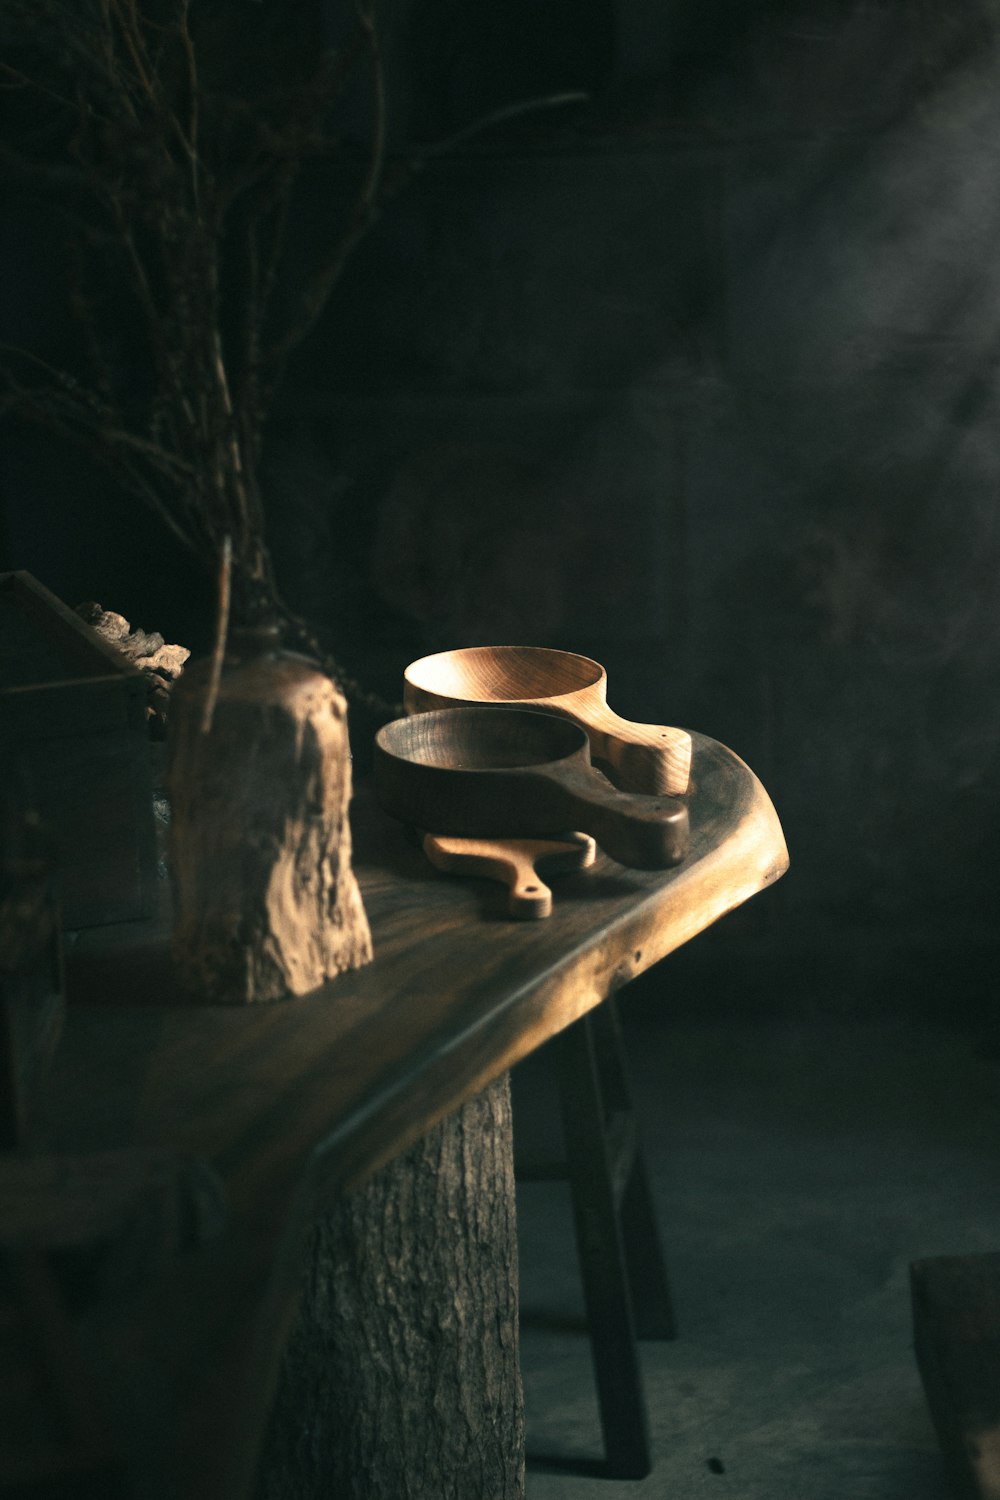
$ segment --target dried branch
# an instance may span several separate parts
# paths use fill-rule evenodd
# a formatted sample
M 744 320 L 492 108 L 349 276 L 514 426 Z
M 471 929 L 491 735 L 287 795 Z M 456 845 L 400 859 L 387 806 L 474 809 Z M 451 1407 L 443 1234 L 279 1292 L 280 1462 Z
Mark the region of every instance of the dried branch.
M 375 30 L 370 37 L 372 52 L 374 116 L 373 139 L 369 167 L 344 230 L 332 246 L 328 258 L 312 276 L 302 294 L 297 318 L 290 322 L 268 350 L 262 362 L 265 398 L 270 397 L 281 379 L 290 356 L 312 331 L 355 249 L 375 222 L 376 208 L 407 185 L 433 158 L 439 157 L 498 126 L 534 114 L 575 103 L 586 102 L 590 96 L 583 91 L 567 91 L 518 102 L 484 115 L 449 137 L 416 150 L 397 166 L 390 185 L 385 184 L 385 134 L 386 118 L 383 68 Z
M 86 325 L 86 370 L 60 369 L 22 351 L 0 349 L 0 408 L 66 433 L 100 461 L 210 567 L 222 556 L 227 612 L 270 606 L 308 650 L 321 651 L 307 627 L 279 598 L 265 541 L 258 467 L 269 408 L 290 356 L 315 327 L 347 263 L 387 200 L 429 160 L 481 132 L 529 112 L 577 101 L 582 94 L 559 94 L 498 110 L 447 140 L 421 149 L 387 173 L 387 106 L 384 62 L 373 0 L 352 0 L 357 30 L 337 52 L 316 47 L 302 65 L 303 12 L 294 6 L 281 23 L 282 52 L 268 45 L 278 35 L 263 8 L 248 8 L 237 29 L 226 23 L 225 6 L 193 6 L 190 0 L 2 0 L 0 7 L 0 83 L 13 127 L 0 142 L 0 171 L 45 192 L 72 225 L 76 243 L 71 303 Z M 360 169 L 357 189 L 299 293 L 283 280 L 304 171 L 331 161 L 350 161 Z M 346 143 L 334 127 L 334 107 L 361 68 L 369 76 L 370 132 L 366 147 Z M 130 298 L 129 337 L 142 340 L 130 366 L 112 358 L 99 325 L 109 305 Z M 255 25 L 257 56 L 256 73 L 240 50 Z
M 232 538 L 227 534 L 223 539 L 220 562 L 220 570 L 217 594 L 217 613 L 214 643 L 201 725 L 201 733 L 206 736 L 211 730 L 220 684 L 228 632 L 231 602 Z
M 577 103 L 586 103 L 591 97 L 586 91 L 572 90 L 515 102 L 477 118 L 455 133 L 437 142 L 427 144 L 416 152 L 412 160 L 415 167 L 419 167 L 435 157 L 443 155 L 501 125 L 545 111 Z
M 185 546 L 197 552 L 199 543 L 196 511 L 167 504 L 153 476 L 169 490 L 189 491 L 196 478 L 196 470 L 176 452 L 125 427 L 120 412 L 99 395 L 81 386 L 70 373 L 53 367 L 32 352 L 0 344 L 0 412 L 11 412 L 36 425 L 66 436 L 118 475 L 128 488 L 152 508 Z M 19 381 L 10 368 L 10 360 L 23 360 L 49 377 L 44 385 L 28 386 Z

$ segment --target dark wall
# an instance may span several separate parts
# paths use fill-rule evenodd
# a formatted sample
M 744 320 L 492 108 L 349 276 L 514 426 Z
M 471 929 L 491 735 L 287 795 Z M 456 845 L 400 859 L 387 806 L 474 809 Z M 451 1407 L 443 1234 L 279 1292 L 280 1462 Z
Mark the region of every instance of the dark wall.
M 985 0 L 814 0 L 766 5 L 552 4 L 482 7 L 414 0 L 391 37 L 395 141 L 439 139 L 514 98 L 584 87 L 593 101 L 496 128 L 437 157 L 392 202 L 350 266 L 322 327 L 296 364 L 271 436 L 268 483 L 275 551 L 287 588 L 368 684 L 394 697 L 407 659 L 452 644 L 509 641 L 582 649 L 608 665 L 613 706 L 634 717 L 683 723 L 731 744 L 763 778 L 785 824 L 794 867 L 780 887 L 704 939 L 699 958 L 787 985 L 806 971 L 832 1004 L 876 1004 L 891 990 L 958 1007 L 991 992 L 998 882 L 998 431 L 1000 95 L 994 7 Z M 8 486 L 11 507 L 51 501 L 52 484 L 19 468 Z M 57 589 L 72 547 L 49 548 Z M 360 765 L 372 726 L 355 714 Z
M 303 574 L 349 656 L 390 692 L 407 657 L 447 645 L 500 640 L 554 644 L 595 654 L 609 667 L 612 702 L 628 715 L 685 723 L 732 744 L 766 781 L 786 827 L 794 868 L 782 887 L 719 929 L 713 952 L 787 982 L 806 972 L 834 1004 L 872 1003 L 903 988 L 945 1007 L 991 991 L 998 867 L 997 387 L 998 66 L 992 15 L 980 5 L 804 4 L 614 9 L 616 45 L 605 73 L 579 43 L 510 92 L 590 86 L 595 103 L 534 126 L 500 129 L 431 165 L 356 260 L 288 403 L 285 503 L 305 539 L 328 526 L 338 583 L 311 550 Z M 458 129 L 475 107 L 472 90 L 436 127 Z M 592 38 L 610 17 L 598 6 L 589 11 Z

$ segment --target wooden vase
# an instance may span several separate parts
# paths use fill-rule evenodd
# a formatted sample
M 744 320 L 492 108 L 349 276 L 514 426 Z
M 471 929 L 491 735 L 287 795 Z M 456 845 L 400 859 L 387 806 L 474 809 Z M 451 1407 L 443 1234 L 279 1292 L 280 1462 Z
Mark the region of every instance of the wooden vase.
M 370 931 L 352 866 L 349 816 L 351 769 L 345 700 L 335 684 L 309 659 L 282 649 L 276 631 L 232 632 L 208 731 L 204 726 L 211 665 L 206 659 L 186 669 L 171 698 L 167 783 L 171 809 L 168 850 L 174 900 L 173 954 L 179 980 L 195 1000 L 240 1004 L 272 1001 L 306 993 L 343 972 L 364 965 L 372 956 Z

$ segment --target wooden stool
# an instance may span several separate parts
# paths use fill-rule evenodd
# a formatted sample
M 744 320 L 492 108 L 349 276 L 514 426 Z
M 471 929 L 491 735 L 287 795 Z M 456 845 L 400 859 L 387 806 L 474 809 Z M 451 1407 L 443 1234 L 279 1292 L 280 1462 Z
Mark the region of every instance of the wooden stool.
M 515 1104 L 515 1177 L 520 1181 L 568 1179 L 573 1206 L 576 1238 L 604 1443 L 608 1477 L 642 1479 L 652 1468 L 647 1411 L 636 1339 L 671 1339 L 676 1333 L 670 1290 L 627 1075 L 620 1023 L 613 996 L 554 1037 L 544 1049 L 557 1074 L 565 1160 L 555 1162 L 521 1157 Z

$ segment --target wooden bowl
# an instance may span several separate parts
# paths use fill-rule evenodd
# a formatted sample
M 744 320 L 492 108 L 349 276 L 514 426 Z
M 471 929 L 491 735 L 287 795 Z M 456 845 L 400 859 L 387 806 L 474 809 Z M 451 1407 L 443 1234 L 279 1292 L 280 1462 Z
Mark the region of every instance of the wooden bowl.
M 672 797 L 631 794 L 614 788 L 591 767 L 588 736 L 580 726 L 553 714 L 516 708 L 466 707 L 420 713 L 383 726 L 375 736 L 374 783 L 377 799 L 388 813 L 426 832 L 477 837 L 547 837 L 571 828 L 588 832 L 615 861 L 636 868 L 665 868 L 682 860 L 690 837 L 686 805 Z
M 607 763 L 616 784 L 627 791 L 679 795 L 687 791 L 691 761 L 691 738 L 685 731 L 667 726 L 638 724 L 619 717 L 606 703 L 607 673 L 600 663 L 578 654 L 537 647 L 473 647 L 434 654 L 413 662 L 404 672 L 404 705 L 410 714 L 457 705 L 496 703 L 548 709 L 563 715 L 587 730 L 593 756 Z

